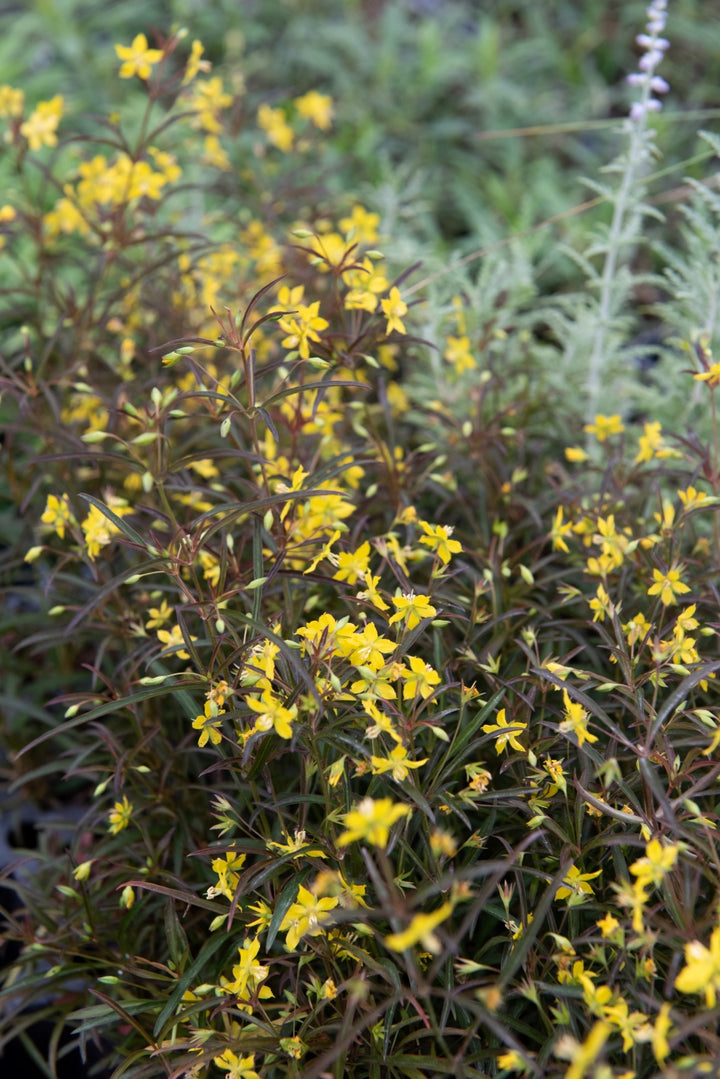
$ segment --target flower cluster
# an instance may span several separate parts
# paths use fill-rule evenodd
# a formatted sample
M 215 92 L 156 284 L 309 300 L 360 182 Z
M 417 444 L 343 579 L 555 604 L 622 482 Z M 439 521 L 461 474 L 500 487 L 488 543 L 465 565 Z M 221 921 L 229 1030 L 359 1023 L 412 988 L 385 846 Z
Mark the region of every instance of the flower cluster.
M 636 41 L 644 52 L 639 61 L 639 72 L 628 75 L 627 80 L 630 85 L 640 90 L 640 98 L 631 105 L 630 119 L 636 123 L 645 119 L 649 112 L 661 110 L 662 102 L 654 95 L 667 93 L 670 88 L 667 82 L 655 72 L 669 45 L 669 41 L 661 35 L 665 29 L 667 0 L 653 0 L 647 9 L 647 32 L 638 35 Z

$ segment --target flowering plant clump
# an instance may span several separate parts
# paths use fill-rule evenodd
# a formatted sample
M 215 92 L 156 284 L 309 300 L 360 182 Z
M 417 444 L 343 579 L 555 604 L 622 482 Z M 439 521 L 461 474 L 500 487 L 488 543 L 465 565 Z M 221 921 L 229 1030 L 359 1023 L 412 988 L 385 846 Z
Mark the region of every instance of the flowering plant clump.
M 129 104 L 95 127 L 59 95 L 30 105 L 19 87 L 0 87 L 5 153 L 25 181 L 1 218 L 9 295 L 27 318 L 9 332 L 0 375 L 9 452 L 2 464 L 17 523 L 10 543 L 12 617 L 3 630 L 17 663 L 8 680 L 4 751 L 13 791 L 44 804 L 39 845 L 7 875 L 18 904 L 3 913 L 3 939 L 14 949 L 1 989 L 0 1047 L 50 1016 L 49 1075 L 55 1071 L 62 1032 L 120 1076 L 254 1079 L 515 1074 L 567 1079 L 707 1074 L 717 1057 L 715 1010 L 720 984 L 720 860 L 718 853 L 717 571 L 720 548 L 720 458 L 711 334 L 684 329 L 684 392 L 699 403 L 709 440 L 618 411 L 575 413 L 563 433 L 508 360 L 535 348 L 520 318 L 477 325 L 459 294 L 438 313 L 439 345 L 430 350 L 410 271 L 391 270 L 392 240 L 374 206 L 305 183 L 332 154 L 337 103 L 321 84 L 262 99 L 251 83 L 217 72 L 202 41 L 135 33 L 115 46 L 113 65 Z M 653 0 L 640 68 L 646 115 L 656 92 L 666 6 Z M 414 375 L 425 361 L 443 372 L 438 381 Z

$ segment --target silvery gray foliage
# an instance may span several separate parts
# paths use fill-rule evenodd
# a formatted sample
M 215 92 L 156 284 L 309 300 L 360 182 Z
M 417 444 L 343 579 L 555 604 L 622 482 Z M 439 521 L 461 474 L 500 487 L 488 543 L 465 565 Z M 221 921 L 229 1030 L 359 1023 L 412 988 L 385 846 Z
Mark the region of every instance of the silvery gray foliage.
M 692 193 L 690 199 L 678 209 L 683 218 L 680 228 L 680 243 L 655 242 L 652 249 L 663 266 L 661 285 L 665 297 L 658 313 L 670 333 L 669 345 L 675 345 L 675 356 L 665 358 L 673 365 L 669 370 L 681 373 L 679 378 L 664 377 L 662 399 L 655 404 L 653 415 L 671 424 L 677 430 L 692 429 L 702 438 L 710 437 L 710 422 L 706 389 L 702 383 L 689 381 L 687 370 L 694 365 L 688 356 L 677 348 L 679 339 L 687 341 L 700 334 L 708 336 L 714 356 L 720 351 L 720 193 L 717 188 L 720 175 L 717 170 L 704 181 L 688 178 L 686 184 Z M 720 157 L 720 137 L 704 130 L 699 135 L 708 148 L 708 156 Z

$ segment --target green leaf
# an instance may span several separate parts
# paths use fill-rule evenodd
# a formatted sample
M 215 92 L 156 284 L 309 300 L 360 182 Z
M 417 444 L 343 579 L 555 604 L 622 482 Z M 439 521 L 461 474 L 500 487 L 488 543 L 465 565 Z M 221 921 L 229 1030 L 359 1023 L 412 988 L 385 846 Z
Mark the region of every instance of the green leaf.
M 452 741 L 444 757 L 441 765 L 437 770 L 439 784 L 456 770 L 459 763 L 463 758 L 465 749 L 475 737 L 480 728 L 494 712 L 507 691 L 503 688 L 496 693 L 475 715 L 472 719 L 466 720 L 457 725 Z
M 533 920 L 525 927 L 519 940 L 515 944 L 511 952 L 504 960 L 501 968 L 500 977 L 496 984 L 500 991 L 509 984 L 516 972 L 525 962 L 527 956 L 536 938 L 545 925 L 545 919 L 552 905 L 557 891 L 565 877 L 572 863 L 571 858 L 561 859 L 560 866 L 540 900 L 533 908 Z
M 296 901 L 300 887 L 308 877 L 310 871 L 309 867 L 295 876 L 286 884 L 276 902 L 272 918 L 268 929 L 266 941 L 266 951 L 270 950 L 276 938 L 280 926 L 292 904 Z
M 693 671 L 670 693 L 663 706 L 658 712 L 648 732 L 645 742 L 645 747 L 648 752 L 651 748 L 656 736 L 663 724 L 675 711 L 686 698 L 690 691 L 702 681 L 708 678 L 720 669 L 720 659 L 705 664 Z
M 164 685 L 151 687 L 112 701 L 106 702 L 63 723 L 55 726 L 26 745 L 18 753 L 18 757 L 29 752 L 46 741 L 86 723 L 105 715 L 111 714 L 138 702 L 166 694 L 170 688 L 166 682 Z
M 130 540 L 144 550 L 150 549 L 147 541 L 127 523 L 127 521 L 117 515 L 106 505 L 101 501 L 92 495 L 86 493 L 80 492 L 78 496 L 93 505 Z M 131 572 L 137 572 L 136 568 Z
M 181 977 L 158 1016 L 153 1029 L 153 1035 L 158 1040 L 162 1040 L 167 1032 L 164 1025 L 173 1026 L 175 1021 L 175 1012 L 186 990 L 193 984 L 201 981 L 200 973 L 215 953 L 219 951 L 223 945 L 228 949 L 228 959 L 237 949 L 237 942 L 229 939 L 227 934 L 217 933 L 211 937 L 202 948 L 194 960 Z

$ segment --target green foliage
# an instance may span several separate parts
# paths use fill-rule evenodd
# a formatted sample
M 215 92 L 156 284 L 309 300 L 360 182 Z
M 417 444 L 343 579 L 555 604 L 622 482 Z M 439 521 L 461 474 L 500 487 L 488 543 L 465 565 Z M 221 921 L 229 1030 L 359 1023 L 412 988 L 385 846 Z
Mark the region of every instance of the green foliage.
M 628 166 L 648 130 L 632 126 L 590 216 L 573 215 L 562 262 L 536 223 L 574 206 L 568 158 L 598 180 L 602 147 L 562 141 L 547 119 L 587 120 L 595 111 L 572 88 L 618 103 L 607 83 L 631 67 L 632 8 L 558 5 L 553 39 L 539 7 L 474 16 L 471 5 L 347 4 L 336 19 L 318 2 L 217 6 L 234 24 L 185 4 L 117 5 L 79 36 L 73 3 L 32 7 L 14 29 L 16 45 L 43 26 L 54 42 L 51 61 L 0 89 L 3 143 L 1 367 L 3 576 L 3 776 L 10 810 L 36 805 L 38 840 L 5 878 L 18 903 L 3 913 L 2 940 L 13 949 L 0 992 L 0 1046 L 50 1020 L 49 1074 L 64 1031 L 84 1047 L 95 1040 L 115 1077 L 341 1077 L 698 1075 L 718 1059 L 715 1014 L 720 979 L 716 586 L 720 540 L 720 462 L 714 357 L 718 196 L 711 181 L 689 180 L 679 212 L 654 213 L 653 178 Z M 609 361 L 642 353 L 636 334 L 649 316 L 661 326 L 660 361 L 650 376 L 631 363 L 618 381 Z M 544 125 L 542 140 L 491 139 L 481 178 L 473 129 Z M 597 398 L 609 411 L 586 414 L 587 354 L 599 358 Z M 138 37 L 154 15 L 193 24 L 156 41 Z M 81 68 L 74 102 L 53 72 Z M 528 113 L 518 71 L 543 87 Z

